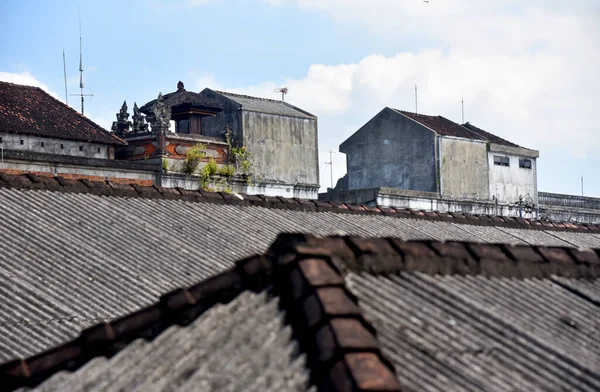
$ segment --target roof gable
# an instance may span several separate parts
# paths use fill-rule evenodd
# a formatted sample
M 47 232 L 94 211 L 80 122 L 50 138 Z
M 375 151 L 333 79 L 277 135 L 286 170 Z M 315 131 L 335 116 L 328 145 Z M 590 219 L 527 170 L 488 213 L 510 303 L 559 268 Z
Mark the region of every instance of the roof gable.
M 4 82 L 0 82 L 0 132 L 5 132 L 25 134 L 37 136 L 115 145 L 123 145 L 125 142 L 68 106 L 59 101 L 38 87 L 19 85 Z
M 468 129 L 493 143 L 510 147 L 523 148 L 516 144 L 502 138 L 486 131 L 471 124 L 468 122 L 462 125 Z
M 243 110 L 291 117 L 310 119 L 316 119 L 316 116 L 284 101 L 270 99 L 238 94 L 214 90 L 210 90 L 222 96 L 240 104 Z

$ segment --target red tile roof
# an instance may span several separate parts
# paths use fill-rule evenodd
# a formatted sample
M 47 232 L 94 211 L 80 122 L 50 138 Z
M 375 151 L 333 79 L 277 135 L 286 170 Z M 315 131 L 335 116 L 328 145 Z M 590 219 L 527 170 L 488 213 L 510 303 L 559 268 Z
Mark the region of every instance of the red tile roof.
M 485 137 L 481 136 L 462 126 L 452 121 L 441 116 L 432 116 L 408 112 L 395 109 L 394 110 L 419 123 L 426 126 L 441 135 L 480 140 L 486 140 Z
M 92 121 L 56 99 L 38 87 L 19 85 L 4 82 L 0 82 L 0 132 L 18 133 L 38 136 L 115 145 L 121 145 L 126 143 Z
M 487 139 L 492 143 L 513 147 L 522 147 L 518 145 L 497 136 L 475 126 L 468 122 L 462 125 L 469 129 L 473 132 L 478 134 Z

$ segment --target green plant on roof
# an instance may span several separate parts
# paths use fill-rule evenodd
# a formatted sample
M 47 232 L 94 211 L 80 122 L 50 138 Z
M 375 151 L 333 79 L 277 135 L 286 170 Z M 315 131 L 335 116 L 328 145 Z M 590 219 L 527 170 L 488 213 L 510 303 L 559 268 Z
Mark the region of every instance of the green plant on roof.
M 168 160 L 167 158 L 163 158 L 162 161 L 162 168 L 164 172 L 168 172 L 169 171 L 169 167 Z
M 193 174 L 198 168 L 200 163 L 206 156 L 206 145 L 202 143 L 198 143 L 187 150 L 185 154 L 184 163 L 184 171 L 189 175 Z

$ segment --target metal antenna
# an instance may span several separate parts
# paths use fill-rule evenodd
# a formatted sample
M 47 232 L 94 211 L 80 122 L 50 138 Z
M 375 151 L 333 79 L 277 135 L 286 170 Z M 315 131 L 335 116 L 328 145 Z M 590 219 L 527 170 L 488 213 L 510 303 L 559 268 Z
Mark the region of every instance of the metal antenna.
M 325 165 L 329 165 L 330 167 L 330 173 L 331 189 L 333 189 L 333 165 L 332 154 L 336 152 L 331 149 L 325 151 L 328 152 L 329 152 L 330 157 L 330 161 L 329 162 L 325 162 Z
M 583 174 L 581 177 L 581 195 L 584 196 L 584 183 Z
M 417 84 L 415 84 L 415 114 L 418 114 L 418 101 L 417 88 Z
M 461 101 L 462 115 L 462 124 L 465 124 L 464 113 L 464 101 L 463 97 L 461 97 Z
M 288 92 L 288 88 L 286 87 L 281 87 L 283 88 L 275 89 L 274 92 L 278 92 L 281 93 L 282 97 L 281 99 L 283 103 L 284 101 L 284 97 Z
M 66 61 L 64 49 L 63 50 L 63 60 L 64 76 L 65 94 L 65 98 L 67 106 L 68 104 L 68 99 L 67 82 L 66 65 Z
M 80 37 L 79 35 L 80 43 L 80 63 L 79 67 L 80 75 L 80 93 L 78 94 L 72 94 L 70 95 L 80 96 L 81 98 L 81 114 L 84 115 L 84 96 L 93 96 L 93 94 L 84 94 L 83 91 L 84 86 L 83 77 L 83 67 L 82 44 L 81 21 L 81 17 L 80 6 L 79 8 L 79 27 Z

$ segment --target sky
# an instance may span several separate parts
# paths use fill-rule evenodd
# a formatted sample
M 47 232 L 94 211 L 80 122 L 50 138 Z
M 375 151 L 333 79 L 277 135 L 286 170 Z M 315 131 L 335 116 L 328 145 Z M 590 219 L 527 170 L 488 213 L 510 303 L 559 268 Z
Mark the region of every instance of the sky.
M 318 116 L 320 173 L 322 190 L 331 185 L 328 149 L 333 151 L 333 182 L 345 174 L 345 155 L 339 152 L 339 145 L 386 106 L 413 112 L 415 105 L 414 87 L 418 86 L 418 113 L 442 116 L 461 123 L 461 98 L 464 102 L 464 120 L 524 147 L 539 150 L 537 190 L 580 195 L 583 175 L 585 196 L 600 197 L 600 124 L 595 117 L 600 105 L 600 2 L 596 0 L 530 0 L 526 1 L 498 0 L 236 0 L 59 1 L 3 0 L 0 6 L 0 80 L 39 86 L 65 102 L 62 50 L 66 55 L 68 94 L 79 92 L 79 7 L 82 21 L 85 93 L 94 95 L 86 99 L 86 115 L 109 130 L 124 99 L 132 107 L 134 100 L 140 106 L 162 93 L 174 92 L 180 79 L 188 91 L 200 91 L 205 87 L 275 99 L 280 97 L 273 89 L 288 87 L 286 101 Z M 80 109 L 78 97 L 68 96 L 70 106 Z

